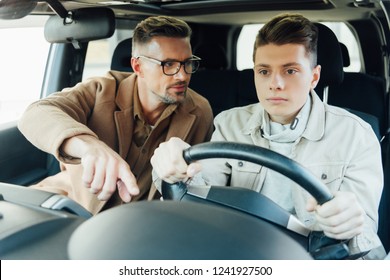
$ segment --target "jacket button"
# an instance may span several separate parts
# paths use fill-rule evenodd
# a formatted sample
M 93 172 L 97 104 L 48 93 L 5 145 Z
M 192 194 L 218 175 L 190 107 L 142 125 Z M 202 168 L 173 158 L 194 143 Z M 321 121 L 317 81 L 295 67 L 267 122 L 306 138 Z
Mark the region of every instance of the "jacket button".
M 322 180 L 326 180 L 327 179 L 327 175 L 326 174 L 322 174 L 321 177 Z
M 242 167 L 244 165 L 242 161 L 239 161 L 238 164 L 239 167 Z

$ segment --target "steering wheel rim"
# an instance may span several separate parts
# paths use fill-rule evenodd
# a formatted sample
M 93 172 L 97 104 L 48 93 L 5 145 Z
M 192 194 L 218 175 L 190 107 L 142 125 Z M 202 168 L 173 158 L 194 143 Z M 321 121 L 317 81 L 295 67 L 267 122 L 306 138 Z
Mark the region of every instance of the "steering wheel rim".
M 198 160 L 214 158 L 227 158 L 247 161 L 264 166 L 278 172 L 297 183 L 312 195 L 320 205 L 332 199 L 333 196 L 327 187 L 322 182 L 303 166 L 297 162 L 285 156 L 271 150 L 261 147 L 253 145 L 233 142 L 209 142 L 195 145 L 183 151 L 183 157 L 188 164 Z

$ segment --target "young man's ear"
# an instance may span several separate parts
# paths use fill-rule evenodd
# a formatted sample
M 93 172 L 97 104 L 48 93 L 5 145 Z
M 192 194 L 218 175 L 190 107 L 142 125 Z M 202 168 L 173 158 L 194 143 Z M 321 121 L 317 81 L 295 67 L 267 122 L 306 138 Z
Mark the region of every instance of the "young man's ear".
M 311 84 L 311 89 L 315 89 L 315 88 L 317 85 L 320 79 L 321 67 L 321 65 L 318 65 L 314 67 L 313 72 L 313 78 Z

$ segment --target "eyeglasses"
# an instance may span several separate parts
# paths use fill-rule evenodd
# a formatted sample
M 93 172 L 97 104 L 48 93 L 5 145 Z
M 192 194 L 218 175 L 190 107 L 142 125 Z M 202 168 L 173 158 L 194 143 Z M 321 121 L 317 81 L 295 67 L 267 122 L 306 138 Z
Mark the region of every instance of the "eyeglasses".
M 152 58 L 145 56 L 140 55 L 136 59 L 142 58 L 154 63 L 155 63 L 161 66 L 164 74 L 168 76 L 172 76 L 176 74 L 180 71 L 181 65 L 182 67 L 183 64 L 185 73 L 190 74 L 195 73 L 198 69 L 200 64 L 201 58 L 198 57 L 194 55 L 190 58 L 184 61 L 176 61 L 174 60 L 162 61 Z

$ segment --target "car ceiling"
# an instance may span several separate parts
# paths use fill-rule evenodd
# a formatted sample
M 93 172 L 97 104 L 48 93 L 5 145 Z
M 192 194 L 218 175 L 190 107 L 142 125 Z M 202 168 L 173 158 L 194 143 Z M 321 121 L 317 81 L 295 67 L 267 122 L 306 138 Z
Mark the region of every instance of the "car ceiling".
M 31 12 L 34 14 L 53 14 L 74 9 L 88 7 L 100 7 L 104 6 L 109 7 L 114 11 L 117 18 L 124 18 L 137 20 L 152 15 L 169 15 L 181 18 L 189 22 L 202 23 L 235 24 L 239 25 L 251 23 L 258 23 L 266 21 L 277 13 L 283 11 L 296 12 L 301 13 L 313 20 L 320 21 L 343 21 L 367 18 L 373 13 L 377 13 L 381 11 L 381 6 L 380 1 L 376 0 L 156 0 L 88 0 L 72 1 L 50 0 L 45 1 L 25 0 L 2 0 L 0 3 L 0 9 L 8 3 L 17 2 L 19 6 L 26 2 L 26 6 L 34 2 L 35 9 Z

